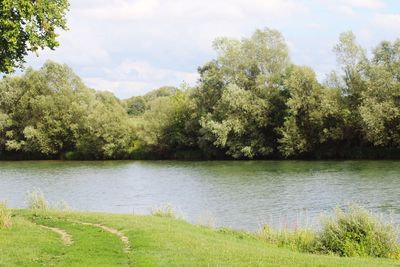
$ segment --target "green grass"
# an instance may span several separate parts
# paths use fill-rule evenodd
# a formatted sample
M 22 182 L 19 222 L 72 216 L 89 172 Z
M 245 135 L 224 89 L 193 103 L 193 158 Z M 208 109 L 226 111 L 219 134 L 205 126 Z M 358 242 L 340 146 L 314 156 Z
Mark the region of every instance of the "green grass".
M 380 266 L 400 266 L 400 261 L 374 258 L 342 258 L 335 256 L 316 255 L 300 253 L 266 243 L 253 235 L 229 230 L 215 230 L 200 226 L 192 225 L 183 221 L 171 218 L 152 216 L 124 215 L 97 213 L 55 212 L 36 212 L 29 210 L 13 210 L 13 228 L 0 230 L 0 266 L 175 266 Z M 128 253 L 124 253 L 122 241 L 116 236 L 97 227 L 79 224 L 73 221 L 97 223 L 117 229 L 130 239 L 132 250 Z M 65 246 L 57 234 L 41 227 L 37 224 L 63 229 L 73 237 L 73 245 Z

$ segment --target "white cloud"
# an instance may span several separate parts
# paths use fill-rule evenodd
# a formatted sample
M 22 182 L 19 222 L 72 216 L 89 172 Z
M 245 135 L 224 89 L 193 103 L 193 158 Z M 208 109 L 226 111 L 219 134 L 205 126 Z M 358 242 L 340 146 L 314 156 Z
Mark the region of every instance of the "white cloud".
M 379 0 L 346 0 L 334 1 L 332 0 L 328 1 L 324 0 L 326 1 L 320 1 L 321 5 L 323 3 L 328 3 L 331 7 L 334 10 L 339 14 L 347 16 L 354 16 L 358 14 L 362 14 L 362 9 L 372 11 L 383 8 L 386 6 L 384 2 Z
M 350 30 L 361 34 L 361 39 L 372 43 L 399 33 L 400 14 L 383 14 L 397 9 L 396 4 L 377 0 L 70 0 L 71 5 L 68 17 L 69 32 L 60 32 L 60 46 L 54 51 L 47 50 L 40 53 L 40 57 L 29 56 L 27 66 L 39 67 L 47 59 L 70 65 L 87 84 L 95 89 L 110 90 L 120 97 L 127 97 L 140 94 L 163 85 L 177 86 L 184 80 L 193 85 L 198 77 L 196 68 L 215 57 L 211 44 L 216 37 L 223 36 L 238 38 L 249 36 L 255 29 L 267 27 L 275 28 L 282 32 L 287 39 L 295 64 L 310 65 L 319 73 L 325 72 L 331 64 L 334 69 L 335 63 L 330 49 L 341 31 Z M 314 52 L 321 49 L 327 52 L 323 56 Z
M 378 14 L 374 16 L 373 20 L 373 24 L 374 24 L 388 30 L 391 30 L 398 33 L 400 29 L 399 30 L 400 20 L 400 14 Z
M 120 97 L 126 97 L 143 93 L 160 86 L 167 85 L 178 86 L 183 80 L 193 85 L 198 78 L 197 67 L 212 58 L 213 54 L 211 42 L 218 36 L 224 36 L 239 37 L 243 36 L 243 28 L 247 25 L 244 21 L 249 21 L 255 18 L 265 21 L 260 27 L 270 26 L 268 22 L 275 20 L 284 21 L 296 14 L 302 14 L 308 10 L 305 6 L 294 0 L 208 0 L 198 1 L 176 0 L 71 0 L 71 6 L 69 16 L 69 32 L 62 33 L 60 39 L 61 46 L 54 51 L 46 51 L 41 54 L 41 58 L 51 59 L 71 65 L 89 86 L 101 90 L 110 90 Z M 36 62 L 35 66 L 38 66 L 36 58 L 29 61 Z
M 242 19 L 254 15 L 260 15 L 278 17 L 286 17 L 308 10 L 305 6 L 294 0 L 251 0 L 247 1 L 237 0 L 208 0 L 198 1 L 176 0 L 110 0 L 107 4 L 97 5 L 93 8 L 88 6 L 80 9 L 79 14 L 93 19 L 104 20 L 115 20 L 119 21 L 124 20 L 130 21 L 147 20 L 192 20 L 206 21 L 211 19 L 216 20 L 223 20 Z
M 364 28 L 357 32 L 358 39 L 362 41 L 363 41 L 363 43 L 371 42 L 373 39 L 373 32 L 368 28 Z
M 98 5 L 89 6 L 81 8 L 77 11 L 79 15 L 83 16 L 82 15 L 92 19 L 107 20 L 113 19 L 116 20 L 138 20 L 146 18 L 150 18 L 155 15 L 155 11 L 158 7 L 158 0 L 143 0 L 133 1 L 117 0 L 113 0 L 106 3 Z
M 353 10 L 352 6 L 346 5 L 340 5 L 336 8 L 339 13 L 347 16 L 354 16 L 355 14 L 354 10 Z
M 346 0 L 345 3 L 350 6 L 357 8 L 376 9 L 382 8 L 386 5 L 385 4 L 383 1 L 377 0 Z
M 100 90 L 108 90 L 123 98 L 129 97 L 133 95 L 140 95 L 159 87 L 168 85 L 173 86 L 178 86 L 184 81 L 190 85 L 194 85 L 198 78 L 198 74 L 195 72 L 187 72 L 155 67 L 145 62 L 126 61 L 113 68 L 107 68 L 103 70 L 104 72 L 103 78 L 97 77 L 88 77 L 84 78 L 84 82 L 90 87 Z
M 121 98 L 127 98 L 134 95 L 140 95 L 149 90 L 149 86 L 146 82 L 126 81 L 116 81 L 98 77 L 87 77 L 83 79 L 86 85 L 97 90 L 104 91 L 110 91 L 112 92 Z

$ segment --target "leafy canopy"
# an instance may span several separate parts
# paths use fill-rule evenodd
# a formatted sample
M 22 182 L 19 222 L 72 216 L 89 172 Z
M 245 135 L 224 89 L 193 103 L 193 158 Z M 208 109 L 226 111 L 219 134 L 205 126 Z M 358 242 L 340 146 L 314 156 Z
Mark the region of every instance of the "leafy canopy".
M 53 49 L 59 45 L 56 39 L 58 35 L 55 31 L 59 28 L 65 30 L 67 29 L 66 22 L 66 13 L 69 7 L 68 0 L 0 0 L 0 72 L 7 73 L 12 73 L 16 67 L 21 67 L 24 62 L 24 57 L 30 52 L 35 52 L 46 47 Z

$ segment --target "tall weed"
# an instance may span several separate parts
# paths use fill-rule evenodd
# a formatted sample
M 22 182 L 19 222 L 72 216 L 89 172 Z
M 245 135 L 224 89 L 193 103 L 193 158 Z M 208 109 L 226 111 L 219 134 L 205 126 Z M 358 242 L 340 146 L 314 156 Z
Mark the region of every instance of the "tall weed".
M 178 218 L 177 214 L 174 208 L 171 204 L 165 204 L 158 207 L 154 208 L 151 209 L 151 215 L 161 217 L 175 218 L 176 219 Z
M 44 211 L 49 210 L 49 204 L 44 195 L 39 189 L 37 189 L 33 191 L 28 193 L 27 200 L 28 207 L 29 209 L 38 210 Z
M 11 215 L 11 211 L 7 208 L 6 203 L 2 202 L 0 202 L 0 229 L 6 229 L 11 228 L 12 224 Z

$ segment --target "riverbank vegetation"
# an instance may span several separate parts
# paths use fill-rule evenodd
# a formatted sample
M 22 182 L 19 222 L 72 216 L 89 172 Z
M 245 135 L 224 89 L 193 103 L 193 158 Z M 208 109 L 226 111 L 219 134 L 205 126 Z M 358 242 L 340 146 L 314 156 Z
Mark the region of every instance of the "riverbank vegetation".
M 367 257 L 340 257 L 334 255 L 310 254 L 298 252 L 290 243 L 277 245 L 265 239 L 265 235 L 236 231 L 224 228 L 218 229 L 194 225 L 168 216 L 150 216 L 95 213 L 65 212 L 50 210 L 12 210 L 12 228 L 0 228 L 0 266 L 11 266 L 166 266 L 349 266 L 399 266 L 399 260 Z M 348 237 L 354 241 L 347 244 L 349 250 L 360 232 L 348 231 Z M 357 242 L 359 247 L 368 243 Z M 356 226 L 355 222 L 347 226 Z M 368 254 L 359 254 L 359 256 L 365 256 Z M 373 244 L 373 249 L 378 245 Z M 335 243 L 333 238 L 330 242 Z M 332 234 L 338 233 L 334 230 Z
M 274 230 L 266 225 L 260 230 L 260 235 L 269 242 L 282 247 L 288 247 L 296 250 L 302 252 L 321 254 L 333 254 L 346 257 L 365 256 L 400 259 L 400 248 L 398 242 L 398 230 L 393 224 L 387 223 L 381 218 L 377 217 L 361 207 L 352 205 L 346 210 L 336 208 L 333 216 L 326 216 L 322 217 L 320 230 L 309 228 L 284 229 Z
M 184 85 L 180 88 L 163 87 L 141 96 L 120 100 L 111 93 L 96 91 L 87 87 L 82 81 L 68 66 L 48 62 L 39 70 L 28 69 L 22 76 L 6 76 L 0 82 L 0 158 L 7 159 L 197 159 L 237 159 L 302 158 L 309 159 L 332 158 L 338 159 L 391 158 L 400 158 L 400 39 L 393 42 L 383 41 L 369 53 L 359 45 L 351 32 L 341 33 L 338 44 L 333 48 L 341 68 L 329 74 L 323 82 L 318 81 L 315 72 L 309 67 L 295 65 L 290 59 L 287 45 L 282 35 L 278 31 L 267 28 L 256 32 L 248 38 L 239 39 L 219 38 L 213 43 L 218 57 L 198 68 L 200 78 L 196 86 L 189 88 Z
M 12 224 L 11 215 L 11 211 L 7 208 L 6 203 L 0 202 L 0 229 L 4 229 L 11 228 Z

